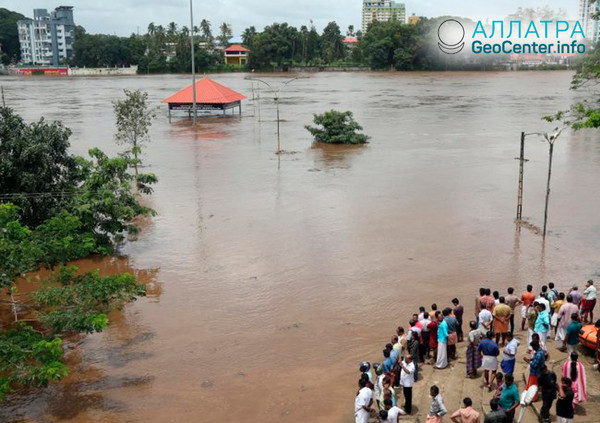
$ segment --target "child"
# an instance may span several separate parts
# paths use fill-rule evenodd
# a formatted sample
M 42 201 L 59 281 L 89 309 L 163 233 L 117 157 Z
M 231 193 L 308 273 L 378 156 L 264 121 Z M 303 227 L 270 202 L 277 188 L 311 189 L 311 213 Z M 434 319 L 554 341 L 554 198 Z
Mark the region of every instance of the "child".
M 504 386 L 503 375 L 501 372 L 497 372 L 496 375 L 496 379 L 497 385 L 494 392 L 493 398 L 497 399 L 499 400 L 502 394 L 503 386 Z

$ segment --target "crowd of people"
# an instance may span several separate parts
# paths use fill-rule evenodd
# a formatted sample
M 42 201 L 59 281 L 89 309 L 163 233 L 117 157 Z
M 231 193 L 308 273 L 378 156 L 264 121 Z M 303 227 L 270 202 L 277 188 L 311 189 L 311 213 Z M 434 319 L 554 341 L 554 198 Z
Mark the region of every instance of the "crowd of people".
M 355 400 L 355 422 L 367 423 L 373 414 L 382 423 L 396 423 L 412 412 L 412 389 L 419 376 L 419 365 L 430 364 L 436 369 L 445 369 L 456 356 L 457 343 L 466 341 L 466 378 L 477 378 L 479 370 L 483 370 L 484 387 L 493 392 L 489 412 L 483 416 L 473 408 L 473 400 L 464 397 L 461 407 L 449 416 L 454 423 L 483 423 L 499 423 L 513 423 L 518 406 L 525 410 L 527 394 L 532 396 L 531 401 L 543 400 L 540 412 L 543 422 L 550 422 L 552 405 L 556 399 L 555 412 L 559 423 L 572 423 L 577 405 L 587 401 L 585 368 L 579 360 L 577 349 L 583 324 L 592 323 L 597 295 L 593 281 L 589 280 L 581 293 L 576 285 L 567 293 L 557 291 L 553 283 L 542 286 L 537 296 L 530 284 L 520 296 L 515 295 L 513 287 L 508 288 L 506 296 L 483 287 L 476 298 L 474 319 L 468 322 L 469 331 L 465 338 L 463 330 L 464 308 L 457 298 L 452 299 L 452 306 L 439 310 L 437 304 L 432 304 L 430 310 L 423 307 L 409 319 L 407 327 L 399 326 L 382 351 L 383 363 L 362 362 L 360 366 L 359 390 Z M 525 390 L 520 397 L 514 373 L 522 337 L 515 334 L 516 318 L 520 314 L 521 332 L 527 331 L 527 353 L 524 358 L 529 370 Z M 427 423 L 441 423 L 448 412 L 438 386 L 433 384 L 430 388 L 431 405 L 427 414 Z M 553 336 L 558 344 L 558 349 L 569 354 L 563 366 L 560 379 L 546 364 L 550 355 L 546 341 Z M 596 345 L 596 368 L 598 361 L 597 351 L 600 347 L 599 339 Z M 600 333 L 600 318 L 594 325 Z M 400 405 L 400 387 L 404 400 Z

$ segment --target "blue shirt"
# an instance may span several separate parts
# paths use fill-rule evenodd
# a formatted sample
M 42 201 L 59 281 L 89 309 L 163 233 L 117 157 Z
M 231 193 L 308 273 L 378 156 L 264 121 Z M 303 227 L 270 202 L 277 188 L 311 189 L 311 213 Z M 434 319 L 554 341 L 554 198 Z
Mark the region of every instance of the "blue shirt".
M 535 332 L 541 333 L 546 332 L 549 330 L 550 319 L 549 318 L 549 312 L 546 310 L 542 310 L 544 311 L 540 312 L 535 322 L 535 326 L 534 328 Z
M 493 356 L 497 357 L 499 354 L 499 349 L 497 344 L 492 340 L 491 339 L 485 338 L 480 343 L 478 347 L 478 350 L 482 352 L 483 355 L 489 356 Z
M 399 361 L 399 352 L 397 350 L 393 349 L 392 349 L 390 353 L 390 358 L 393 360 L 394 364 Z
M 385 371 L 387 373 L 392 371 L 395 363 L 391 357 L 386 357 L 383 364 L 384 369 L 384 373 Z
M 445 320 L 439 324 L 438 331 L 438 342 L 441 343 L 447 343 L 448 335 L 448 326 Z
M 544 351 L 540 348 L 535 354 L 530 363 L 530 375 L 533 376 L 539 376 L 541 373 L 541 368 L 544 363 L 545 365 L 545 356 Z

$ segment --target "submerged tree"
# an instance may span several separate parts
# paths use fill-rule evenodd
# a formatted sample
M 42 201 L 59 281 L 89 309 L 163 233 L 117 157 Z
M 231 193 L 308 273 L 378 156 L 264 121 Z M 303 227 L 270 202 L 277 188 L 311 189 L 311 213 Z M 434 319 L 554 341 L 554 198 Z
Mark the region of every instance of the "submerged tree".
M 136 177 L 139 175 L 138 167 L 141 163 L 140 157 L 142 150 L 142 145 L 150 140 L 148 133 L 154 117 L 155 113 L 149 109 L 147 100 L 148 94 L 139 90 L 132 91 L 124 90 L 126 97 L 125 99 L 114 102 L 113 106 L 116 120 L 117 131 L 115 135 L 115 139 L 118 144 L 128 144 L 131 148 L 125 152 L 133 156 L 133 160 L 132 164 L 135 170 Z
M 69 261 L 93 254 L 110 254 L 127 234 L 138 232 L 134 222 L 137 217 L 154 214 L 153 210 L 141 205 L 132 191 L 132 182 L 137 182 L 140 192 L 151 193 L 150 184 L 157 181 L 153 174 L 131 174 L 133 159 L 127 155 L 111 158 L 97 149 L 89 150 L 91 160 L 68 154 L 70 131 L 59 123 L 38 122 L 26 125 L 10 108 L 0 108 L 0 190 L 13 194 L 0 196 L 0 291 L 3 295 L 0 304 L 8 313 L 0 313 L 0 398 L 21 386 L 45 386 L 69 373 L 63 359 L 63 339 L 66 334 L 99 332 L 108 326 L 108 313 L 145 294 L 145 289 L 131 274 L 118 274 L 103 279 L 95 272 L 84 274 L 67 265 Z M 18 289 L 26 272 L 47 267 L 53 275 L 49 279 L 22 292 Z
M 368 135 L 356 133 L 364 128 L 353 119 L 353 113 L 350 111 L 341 112 L 339 111 L 331 110 L 319 115 L 315 114 L 313 120 L 316 125 L 320 125 L 321 127 L 304 126 L 314 137 L 316 141 L 325 143 L 342 144 L 363 144 L 368 142 Z

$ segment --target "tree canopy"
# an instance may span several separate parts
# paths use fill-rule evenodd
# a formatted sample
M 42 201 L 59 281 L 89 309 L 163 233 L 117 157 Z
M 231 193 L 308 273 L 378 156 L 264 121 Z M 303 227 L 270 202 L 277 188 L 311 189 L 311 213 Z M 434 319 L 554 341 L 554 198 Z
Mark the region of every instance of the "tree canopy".
M 353 118 L 353 113 L 350 111 L 339 112 L 341 111 L 330 110 L 322 114 L 315 114 L 313 121 L 318 127 L 304 126 L 313 136 L 317 142 L 336 144 L 362 144 L 367 143 L 369 137 L 363 134 L 356 132 L 363 129 Z
M 20 47 L 17 26 L 17 21 L 20 20 L 25 19 L 25 16 L 19 13 L 11 11 L 5 8 L 0 8 L 0 43 L 1 47 L 0 62 L 6 64 L 20 60 Z
M 157 182 L 153 174 L 130 174 L 132 159 L 128 154 L 110 158 L 98 149 L 90 149 L 88 159 L 68 154 L 70 130 L 58 122 L 47 123 L 44 119 L 28 125 L 10 108 L 0 108 L 0 257 L 0 291 L 7 300 L 0 300 L 0 307 L 8 308 L 10 318 L 0 323 L 0 398 L 20 386 L 45 386 L 51 381 L 64 377 L 69 372 L 63 361 L 63 339 L 65 335 L 79 332 L 88 333 L 104 330 L 108 324 L 108 313 L 145 294 L 145 287 L 137 283 L 135 277 L 126 273 L 101 278 L 97 272 L 81 273 L 67 262 L 94 253 L 109 254 L 130 234 L 139 230 L 134 222 L 137 217 L 154 214 L 153 210 L 140 204 L 138 195 L 133 194 L 133 184 L 140 180 L 144 185 L 144 193 L 151 193 L 150 184 Z M 27 272 L 46 267 L 51 270 L 51 277 L 26 293 L 19 292 L 19 286 Z

